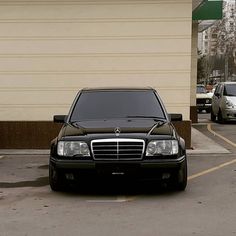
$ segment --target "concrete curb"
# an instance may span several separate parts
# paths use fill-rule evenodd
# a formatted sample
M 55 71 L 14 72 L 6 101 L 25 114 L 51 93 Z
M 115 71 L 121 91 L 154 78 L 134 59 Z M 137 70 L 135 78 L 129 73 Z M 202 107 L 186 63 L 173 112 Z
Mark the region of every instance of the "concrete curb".
M 196 129 L 192 127 L 192 145 L 193 149 L 191 150 L 187 150 L 187 154 L 224 154 L 228 154 L 231 152 L 229 151 L 220 145 L 216 143 L 216 142 L 209 138 L 205 135 Z
M 50 154 L 50 150 L 48 149 L 1 149 L 0 151 L 0 155 L 48 155 Z

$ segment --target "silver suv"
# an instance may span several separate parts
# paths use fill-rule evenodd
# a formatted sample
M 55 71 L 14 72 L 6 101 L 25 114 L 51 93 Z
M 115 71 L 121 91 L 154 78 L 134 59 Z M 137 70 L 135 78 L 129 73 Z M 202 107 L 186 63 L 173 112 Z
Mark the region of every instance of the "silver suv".
M 214 94 L 212 98 L 212 103 L 211 120 L 214 121 L 218 120 L 218 122 L 223 123 L 224 121 L 231 120 L 235 120 L 236 122 L 236 82 L 222 82 L 217 85 Z

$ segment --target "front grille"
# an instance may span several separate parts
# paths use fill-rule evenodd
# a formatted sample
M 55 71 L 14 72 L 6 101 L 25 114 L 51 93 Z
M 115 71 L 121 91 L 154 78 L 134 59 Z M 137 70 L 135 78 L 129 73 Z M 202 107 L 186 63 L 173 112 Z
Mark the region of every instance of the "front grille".
M 93 140 L 91 143 L 91 147 L 94 159 L 97 160 L 138 160 L 142 159 L 145 145 L 144 144 L 144 140 L 138 139 L 126 139 L 117 138 L 113 139 L 103 139 Z
M 197 100 L 197 104 L 211 104 L 211 99 L 209 98 L 198 98 Z

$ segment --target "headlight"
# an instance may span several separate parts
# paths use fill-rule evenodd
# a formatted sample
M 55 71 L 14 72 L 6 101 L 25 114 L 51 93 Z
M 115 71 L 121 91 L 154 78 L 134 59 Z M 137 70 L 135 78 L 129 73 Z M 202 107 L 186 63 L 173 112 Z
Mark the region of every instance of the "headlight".
M 226 107 L 232 108 L 231 107 L 233 108 L 234 106 L 235 105 L 231 102 L 232 101 L 226 100 Z
M 176 140 L 157 140 L 153 141 L 150 141 L 147 146 L 146 152 L 146 156 L 166 155 L 173 155 L 178 154 L 178 141 Z
M 59 143 L 58 141 L 57 152 L 59 156 L 67 156 L 71 157 L 76 155 L 85 156 L 90 156 L 90 152 L 88 146 L 85 142 L 81 141 L 60 141 Z

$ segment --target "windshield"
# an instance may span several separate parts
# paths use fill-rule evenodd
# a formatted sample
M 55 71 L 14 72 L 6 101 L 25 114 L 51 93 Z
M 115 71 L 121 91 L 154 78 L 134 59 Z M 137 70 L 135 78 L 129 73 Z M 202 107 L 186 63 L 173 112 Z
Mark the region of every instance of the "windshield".
M 226 84 L 224 88 L 224 95 L 227 96 L 236 96 L 236 84 Z
M 165 119 L 164 113 L 160 103 L 158 99 L 153 91 L 89 91 L 87 92 L 82 92 L 77 101 L 73 110 L 71 117 L 71 122 L 95 119 L 107 119 L 135 117 L 144 118 L 153 118 L 155 117 Z
M 197 86 L 197 93 L 206 93 L 206 89 L 202 86 Z

